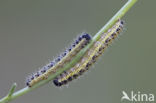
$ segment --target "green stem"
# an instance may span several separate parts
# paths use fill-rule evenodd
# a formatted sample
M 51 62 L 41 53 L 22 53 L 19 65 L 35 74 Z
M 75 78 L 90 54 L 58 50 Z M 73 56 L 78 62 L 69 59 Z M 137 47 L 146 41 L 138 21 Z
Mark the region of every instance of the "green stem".
M 11 90 L 10 91 L 7 96 L 6 96 L 0 100 L 0 103 L 6 103 L 20 96 L 21 96 L 26 93 L 31 91 L 36 88 L 40 87 L 40 86 L 45 84 L 53 79 L 58 75 L 62 73 L 64 70 L 68 70 L 69 69 L 79 61 L 80 59 L 85 53 L 92 45 L 94 42 L 95 41 L 99 39 L 101 35 L 105 32 L 114 24 L 115 24 L 116 21 L 124 16 L 127 11 L 138 1 L 136 0 L 128 0 L 128 2 L 113 16 L 104 27 L 101 28 L 101 30 L 99 30 L 99 32 L 94 36 L 92 41 L 89 43 L 87 47 L 86 47 L 78 53 L 74 59 L 68 64 L 63 68 L 61 69 L 53 75 L 52 74 L 49 78 L 38 83 L 32 87 L 31 88 L 27 87 L 24 88 L 14 93 L 13 93 L 16 86 L 17 85 L 13 85 Z
M 18 86 L 16 85 L 18 84 L 14 83 L 11 88 L 8 94 L 8 97 L 11 97 L 14 92 L 16 87 Z

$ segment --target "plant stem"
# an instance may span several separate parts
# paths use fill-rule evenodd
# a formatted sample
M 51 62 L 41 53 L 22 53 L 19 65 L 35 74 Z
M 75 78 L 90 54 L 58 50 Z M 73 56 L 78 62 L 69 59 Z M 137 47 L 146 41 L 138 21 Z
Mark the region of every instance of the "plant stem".
M 13 92 L 14 94 L 15 88 L 18 86 L 16 85 L 18 84 L 14 83 L 11 88 L 8 94 L 8 97 L 12 96 Z
M 96 33 L 96 34 L 93 38 L 91 42 L 86 46 L 88 47 L 86 47 L 78 53 L 74 59 L 68 64 L 63 68 L 62 68 L 57 72 L 55 74 L 50 76 L 49 78 L 38 83 L 32 87 L 31 88 L 27 87 L 24 88 L 14 93 L 13 93 L 16 86 L 16 84 L 13 85 L 11 90 L 10 91 L 7 96 L 6 96 L 0 100 L 0 103 L 6 103 L 20 96 L 21 96 L 26 93 L 31 91 L 36 88 L 40 87 L 40 86 L 45 84 L 53 79 L 58 75 L 62 73 L 64 71 L 69 69 L 79 61 L 80 59 L 85 53 L 93 44 L 93 43 L 99 39 L 101 35 L 105 32 L 114 24 L 115 24 L 116 21 L 124 16 L 129 9 L 138 1 L 136 0 L 128 0 L 128 1 L 114 16 L 109 20 L 105 26 L 101 28 L 102 29 L 98 31 L 100 32 Z

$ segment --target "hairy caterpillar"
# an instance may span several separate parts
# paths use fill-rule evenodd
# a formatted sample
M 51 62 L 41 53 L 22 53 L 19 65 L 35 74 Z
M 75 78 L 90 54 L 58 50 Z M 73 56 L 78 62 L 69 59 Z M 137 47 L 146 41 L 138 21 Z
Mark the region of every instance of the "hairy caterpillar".
M 38 71 L 35 73 L 34 73 L 27 78 L 26 81 L 26 85 L 30 87 L 31 87 L 42 80 L 47 79 L 49 76 L 50 75 L 54 73 L 60 68 L 62 68 L 67 62 L 71 61 L 74 56 L 83 48 L 88 44 L 91 39 L 91 36 L 89 34 L 83 33 L 82 35 L 78 37 L 72 45 L 66 50 L 62 54 L 52 61 L 47 65 L 43 67 Z
M 105 48 L 107 48 L 109 45 L 117 36 L 123 29 L 123 21 L 119 20 L 118 20 L 112 28 L 110 28 L 107 32 L 102 34 L 100 38 L 100 39 L 95 42 L 94 42 L 93 46 L 89 49 L 83 57 L 75 66 L 68 70 L 56 77 L 53 81 L 54 85 L 59 87 L 66 84 L 70 81 L 72 81 L 72 80 L 77 78 L 78 76 L 83 74 L 86 70 L 88 70 L 91 65 L 95 63 L 98 57 L 104 52 Z

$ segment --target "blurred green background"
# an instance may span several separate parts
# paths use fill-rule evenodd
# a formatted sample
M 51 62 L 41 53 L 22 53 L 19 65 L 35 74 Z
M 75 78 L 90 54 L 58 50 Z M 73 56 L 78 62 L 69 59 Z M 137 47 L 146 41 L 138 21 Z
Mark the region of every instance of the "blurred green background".
M 78 34 L 84 31 L 87 32 L 93 36 L 126 2 L 128 0 L 1 0 L 0 3 L 0 70 L 0 96 L 1 98 L 6 95 L 12 83 L 17 82 L 18 85 L 17 90 L 25 87 L 25 79 L 28 75 L 46 64 L 50 60 L 64 50 L 64 48 L 68 46 Z M 123 90 L 130 94 L 132 90 L 136 92 L 139 91 L 142 93 L 152 93 L 156 95 L 156 81 L 155 83 L 156 75 L 156 42 L 155 38 L 156 14 L 155 12 L 156 8 L 156 0 L 138 0 L 137 4 L 125 15 L 123 19 L 126 23 L 124 32 L 119 38 L 104 54 L 92 69 L 79 79 L 70 83 L 69 84 L 68 88 L 65 87 L 61 89 L 55 87 L 52 82 L 30 92 L 12 101 L 12 103 L 88 103 L 120 103 Z

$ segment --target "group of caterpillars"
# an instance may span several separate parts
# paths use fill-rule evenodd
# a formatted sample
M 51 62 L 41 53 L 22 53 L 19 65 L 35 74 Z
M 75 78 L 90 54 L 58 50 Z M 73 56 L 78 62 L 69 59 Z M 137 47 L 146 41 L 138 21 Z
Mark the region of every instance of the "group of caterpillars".
M 97 59 L 112 42 L 120 33 L 123 29 L 123 25 L 124 23 L 123 21 L 119 19 L 107 32 L 103 33 L 99 39 L 93 43 L 92 47 L 88 49 L 84 56 L 82 57 L 78 63 L 68 70 L 62 73 L 53 80 L 53 82 L 55 85 L 55 86 L 59 87 L 63 85 L 65 85 L 70 81 L 71 81 L 81 75 L 91 67 L 97 60 Z M 61 68 L 66 64 L 72 60 L 74 56 L 90 42 L 92 38 L 91 37 L 89 34 L 84 33 L 80 36 L 79 36 L 69 49 L 68 49 L 64 52 L 59 57 L 55 59 L 47 65 L 42 68 L 42 69 L 28 77 L 26 84 L 27 86 L 31 87 L 42 80 L 46 79 L 51 75 Z

